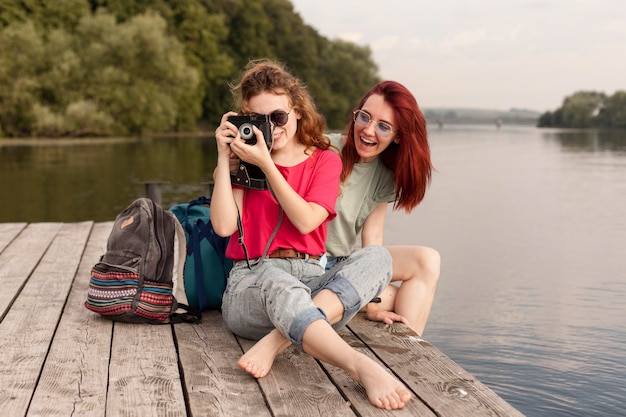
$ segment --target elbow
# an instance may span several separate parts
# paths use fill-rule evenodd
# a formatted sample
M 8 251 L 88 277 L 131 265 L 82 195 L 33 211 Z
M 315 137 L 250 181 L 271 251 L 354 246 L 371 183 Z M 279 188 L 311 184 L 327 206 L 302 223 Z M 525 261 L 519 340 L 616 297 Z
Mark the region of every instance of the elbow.
M 211 221 L 213 230 L 218 236 L 223 237 L 228 237 L 232 235 L 236 230 L 231 227 L 226 226 L 228 225 L 218 223 Z
M 219 229 L 214 228 L 215 233 L 219 236 L 222 237 L 227 237 L 233 234 L 221 229 L 217 228 Z
M 294 222 L 294 225 L 299 232 L 304 235 L 308 234 L 314 231 L 318 228 L 319 228 L 323 221 L 321 222 L 315 221 L 315 219 L 308 219 L 311 221 L 299 222 L 296 225 Z
M 317 227 L 320 225 L 313 227 L 307 227 L 306 225 L 302 225 L 300 226 L 296 226 L 297 230 L 303 235 L 309 234 L 310 233 L 317 229 Z

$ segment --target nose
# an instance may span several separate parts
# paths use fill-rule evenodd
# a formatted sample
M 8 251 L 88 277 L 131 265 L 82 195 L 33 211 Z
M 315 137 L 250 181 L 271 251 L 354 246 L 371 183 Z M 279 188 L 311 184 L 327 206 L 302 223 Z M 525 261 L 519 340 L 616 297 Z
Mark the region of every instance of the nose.
M 368 135 L 373 136 L 376 134 L 375 128 L 375 124 L 370 121 L 367 125 L 363 127 L 363 131 L 367 133 Z

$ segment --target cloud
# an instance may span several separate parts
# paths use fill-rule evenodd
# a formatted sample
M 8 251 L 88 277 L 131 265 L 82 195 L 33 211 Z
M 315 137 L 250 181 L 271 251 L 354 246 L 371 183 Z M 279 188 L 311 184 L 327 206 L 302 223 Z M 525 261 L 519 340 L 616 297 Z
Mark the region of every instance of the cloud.
M 622 19 L 620 20 L 616 20 L 608 22 L 604 25 L 603 26 L 603 30 L 610 33 L 616 33 L 624 35 L 626 35 L 626 19 Z
M 400 38 L 399 36 L 386 36 L 373 41 L 370 45 L 373 52 L 374 51 L 379 51 L 392 50 L 399 46 Z
M 441 39 L 436 45 L 436 49 L 443 55 L 467 56 L 470 52 L 470 49 L 474 49 L 478 48 L 484 44 L 487 36 L 487 29 L 478 29 L 480 30 L 459 32 L 451 37 Z
M 382 78 L 397 79 L 411 88 L 426 105 L 473 106 L 497 108 L 520 107 L 544 110 L 558 107 L 564 97 L 582 89 L 600 90 L 608 93 L 625 89 L 626 57 L 624 50 L 626 35 L 626 2 L 621 0 L 514 0 L 497 2 L 492 0 L 419 2 L 402 0 L 385 0 L 384 5 L 378 0 L 315 0 L 293 0 L 305 21 L 318 29 L 322 35 L 370 46 Z

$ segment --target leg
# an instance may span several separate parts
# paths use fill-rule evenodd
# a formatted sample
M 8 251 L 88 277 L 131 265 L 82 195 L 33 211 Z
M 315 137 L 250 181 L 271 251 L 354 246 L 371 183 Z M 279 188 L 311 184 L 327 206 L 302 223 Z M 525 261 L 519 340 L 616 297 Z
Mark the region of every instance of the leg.
M 277 329 L 273 329 L 270 333 L 261 339 L 240 358 L 238 362 L 238 366 L 256 378 L 262 378 L 268 374 L 276 357 L 291 345 L 291 341 L 287 338 Z M 343 305 L 335 293 L 329 290 L 321 290 L 313 299 L 314 304 L 323 310 L 332 324 L 337 323 L 343 316 Z
M 358 310 L 381 291 L 390 280 L 389 274 L 391 258 L 387 250 L 381 247 L 371 246 L 353 255 L 351 260 L 328 272 L 329 278 L 327 284 L 328 288 L 324 287 L 314 295 L 313 300 L 314 305 L 322 310 L 331 324 L 339 324 L 339 327 L 351 319 Z M 279 330 L 275 329 L 261 339 L 247 352 L 238 360 L 238 366 L 256 378 L 260 378 L 267 375 L 277 355 L 286 349 L 291 343 Z
M 317 359 L 343 369 L 356 381 L 363 385 L 370 401 L 376 407 L 389 410 L 403 408 L 405 403 L 409 401 L 411 394 L 407 388 L 377 363 L 368 357 L 349 346 L 335 331 L 330 324 L 322 320 L 318 320 L 311 323 L 306 329 L 302 339 L 303 350 Z
M 393 263 L 393 274 L 392 281 L 401 281 L 401 285 L 396 289 L 387 290 L 383 293 L 389 296 L 384 298 L 381 308 L 388 307 L 393 301 L 393 311 L 409 320 L 410 326 L 417 334 L 422 335 L 430 313 L 440 272 L 440 254 L 435 250 L 427 247 L 407 246 L 390 246 L 386 247 L 392 255 Z

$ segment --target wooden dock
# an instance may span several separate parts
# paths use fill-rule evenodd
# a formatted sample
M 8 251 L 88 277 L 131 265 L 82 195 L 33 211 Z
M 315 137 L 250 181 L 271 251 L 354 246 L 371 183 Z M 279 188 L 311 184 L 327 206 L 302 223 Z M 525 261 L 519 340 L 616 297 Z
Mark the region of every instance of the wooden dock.
M 206 312 L 201 324 L 143 325 L 110 322 L 84 308 L 91 267 L 104 251 L 112 223 L 81 222 L 77 223 L 0 223 L 0 409 L 5 416 L 256 416 L 426 416 L 430 417 L 519 416 L 523 415 L 437 349 L 401 324 L 391 326 L 370 322 L 359 315 L 340 333 L 350 344 L 383 364 L 412 390 L 413 398 L 402 410 L 390 411 L 380 410 L 370 405 L 361 386 L 355 383 L 340 369 L 320 363 L 292 347 L 277 358 L 269 375 L 258 381 L 239 369 L 236 363 L 241 354 L 252 345 L 251 341 L 235 337 L 224 325 L 219 312 Z

